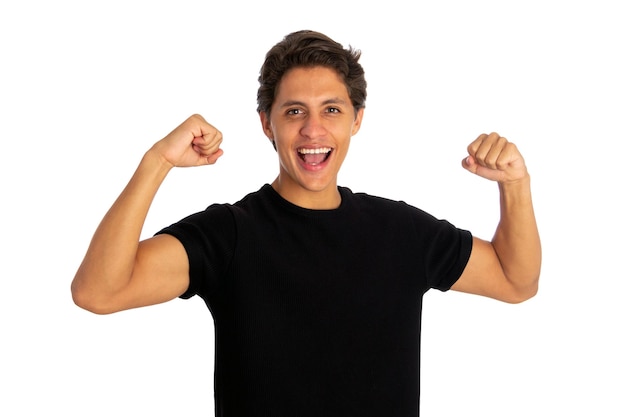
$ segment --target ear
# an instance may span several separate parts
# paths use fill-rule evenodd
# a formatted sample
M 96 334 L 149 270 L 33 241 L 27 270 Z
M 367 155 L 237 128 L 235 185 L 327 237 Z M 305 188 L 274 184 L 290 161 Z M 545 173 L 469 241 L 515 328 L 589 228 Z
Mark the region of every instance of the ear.
M 355 119 L 353 123 L 351 131 L 351 135 L 356 135 L 360 129 L 364 113 L 364 108 L 362 108 L 357 111 Z
M 273 143 L 274 139 L 273 128 L 272 130 L 270 119 L 268 115 L 265 111 L 260 111 L 259 114 L 263 130 L 266 136 L 267 136 Z

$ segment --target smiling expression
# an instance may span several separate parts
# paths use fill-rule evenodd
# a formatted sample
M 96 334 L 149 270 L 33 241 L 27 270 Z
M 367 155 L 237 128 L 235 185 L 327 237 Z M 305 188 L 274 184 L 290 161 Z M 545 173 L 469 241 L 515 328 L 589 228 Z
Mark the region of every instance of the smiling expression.
M 272 185 L 282 197 L 301 207 L 316 209 L 327 209 L 339 207 L 340 197 L 337 188 L 337 176 L 348 150 L 351 136 L 357 133 L 360 127 L 364 109 L 359 110 L 356 114 L 346 87 L 341 78 L 333 69 L 317 66 L 291 69 L 284 75 L 277 89 L 276 95 L 269 118 L 265 112 L 259 113 L 265 134 L 274 144 L 278 154 L 280 168 L 279 175 Z

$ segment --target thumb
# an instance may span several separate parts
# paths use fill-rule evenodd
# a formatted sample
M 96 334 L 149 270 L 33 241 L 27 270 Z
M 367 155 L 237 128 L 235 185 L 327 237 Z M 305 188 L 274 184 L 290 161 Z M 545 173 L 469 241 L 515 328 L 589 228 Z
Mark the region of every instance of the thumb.
M 464 158 L 462 162 L 462 166 L 468 171 L 480 177 L 485 178 L 491 180 L 497 180 L 500 172 L 481 165 L 474 157 L 470 155 Z
M 474 174 L 476 174 L 477 173 L 478 165 L 475 160 L 472 156 L 466 156 L 462 161 L 462 165 L 465 169 Z

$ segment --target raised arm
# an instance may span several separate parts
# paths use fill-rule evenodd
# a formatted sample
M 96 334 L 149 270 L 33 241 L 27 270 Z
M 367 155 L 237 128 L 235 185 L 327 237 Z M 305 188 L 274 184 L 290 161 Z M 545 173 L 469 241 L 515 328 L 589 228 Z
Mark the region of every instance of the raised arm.
M 506 302 L 519 303 L 532 297 L 537 293 L 541 264 L 541 245 L 531 197 L 530 177 L 524 159 L 515 145 L 496 133 L 480 135 L 468 148 L 469 156 L 463 160 L 463 166 L 469 171 L 484 178 L 498 182 L 500 194 L 500 220 L 491 243 L 475 237 L 472 253 L 467 266 L 461 277 L 453 286 L 453 290 L 486 296 Z
M 187 256 L 182 244 L 172 236 L 161 235 L 139 242 L 140 235 L 151 204 L 161 184 L 173 166 L 187 167 L 214 164 L 223 152 L 220 148 L 222 134 L 198 115 L 194 114 L 146 152 L 130 181 L 104 217 L 96 230 L 85 256 L 71 284 L 72 297 L 77 305 L 94 313 L 103 314 L 164 302 L 175 298 L 183 293 L 189 285 Z

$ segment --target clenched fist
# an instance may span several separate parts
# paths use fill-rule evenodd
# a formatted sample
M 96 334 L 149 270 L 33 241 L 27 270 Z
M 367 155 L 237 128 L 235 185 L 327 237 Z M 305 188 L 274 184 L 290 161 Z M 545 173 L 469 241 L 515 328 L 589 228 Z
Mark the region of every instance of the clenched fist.
M 528 175 L 527 169 L 523 158 L 516 145 L 494 132 L 489 134 L 482 134 L 474 141 L 467 148 L 469 154 L 462 162 L 463 167 L 469 171 L 484 178 L 502 183 L 514 182 L 524 178 Z
M 163 159 L 173 166 L 182 167 L 196 166 L 214 164 L 224 151 L 220 147 L 222 140 L 222 133 L 217 129 L 206 121 L 202 116 L 196 114 L 191 116 L 165 137 L 153 146 L 153 150 L 157 151 Z

